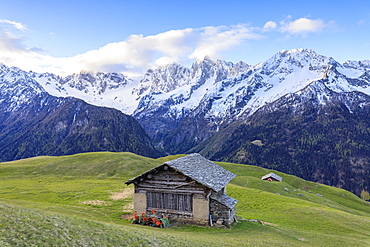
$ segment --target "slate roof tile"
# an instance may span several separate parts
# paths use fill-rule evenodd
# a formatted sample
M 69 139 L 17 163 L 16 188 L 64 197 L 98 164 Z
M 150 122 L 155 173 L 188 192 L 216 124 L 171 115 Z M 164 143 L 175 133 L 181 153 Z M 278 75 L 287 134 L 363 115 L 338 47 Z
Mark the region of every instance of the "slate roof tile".
M 217 192 L 224 188 L 236 175 L 211 161 L 196 153 L 195 153 L 170 161 L 166 162 L 159 166 L 138 176 L 127 181 L 126 184 L 130 184 L 140 177 L 163 165 L 167 165 L 187 176 L 199 183 Z
M 217 201 L 226 206 L 230 209 L 233 209 L 238 201 L 235 199 L 230 197 L 225 194 L 219 193 L 214 193 L 209 197 L 212 199 Z

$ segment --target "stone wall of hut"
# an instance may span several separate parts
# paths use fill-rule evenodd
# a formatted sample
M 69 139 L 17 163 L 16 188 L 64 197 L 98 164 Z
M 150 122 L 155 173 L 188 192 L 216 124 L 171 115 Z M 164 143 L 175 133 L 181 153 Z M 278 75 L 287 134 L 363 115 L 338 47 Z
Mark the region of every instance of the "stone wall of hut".
M 210 200 L 210 212 L 212 220 L 212 225 L 223 225 L 228 226 L 232 224 L 235 220 L 235 208 L 231 209 L 228 207 L 215 200 L 211 199 Z
M 168 217 L 172 223 L 187 224 L 191 224 L 202 225 L 204 226 L 209 225 L 209 203 L 208 199 L 206 195 L 194 194 L 192 197 L 192 211 L 183 211 L 150 207 L 146 206 L 146 213 L 151 214 L 153 209 L 156 215 L 162 217 Z

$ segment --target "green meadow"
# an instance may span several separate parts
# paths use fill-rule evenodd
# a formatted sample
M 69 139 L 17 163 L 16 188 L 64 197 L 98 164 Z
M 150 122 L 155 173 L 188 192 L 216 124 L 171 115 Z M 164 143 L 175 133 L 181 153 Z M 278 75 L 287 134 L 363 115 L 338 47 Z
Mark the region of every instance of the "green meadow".
M 227 194 L 238 200 L 237 207 L 238 223 L 231 229 L 218 229 L 206 227 L 174 225 L 168 228 L 154 228 L 131 224 L 130 215 L 133 211 L 133 187 L 123 184 L 129 179 L 168 160 L 174 159 L 180 156 L 172 156 L 156 159 L 152 159 L 129 153 L 121 153 L 99 152 L 57 157 L 39 157 L 9 162 L 0 163 L 0 246 L 370 246 L 370 204 L 362 200 L 348 191 L 304 180 L 294 176 L 274 171 L 283 178 L 283 182 L 263 181 L 259 178 L 272 171 L 259 167 L 227 163 L 217 163 L 237 175 L 227 187 Z

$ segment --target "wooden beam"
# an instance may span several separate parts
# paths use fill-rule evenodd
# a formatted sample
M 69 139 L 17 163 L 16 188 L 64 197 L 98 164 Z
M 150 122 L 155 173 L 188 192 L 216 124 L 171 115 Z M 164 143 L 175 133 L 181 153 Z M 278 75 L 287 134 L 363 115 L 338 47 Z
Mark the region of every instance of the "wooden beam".
M 175 194 L 173 193 L 182 194 L 204 194 L 204 191 L 190 190 L 170 190 L 166 189 L 148 188 L 139 188 L 139 191 L 142 192 L 151 192 L 149 191 L 165 193 L 170 193 Z
M 176 189 L 184 186 L 193 185 L 197 182 L 194 181 L 192 181 L 188 183 L 183 183 L 178 185 L 175 187 L 174 188 Z

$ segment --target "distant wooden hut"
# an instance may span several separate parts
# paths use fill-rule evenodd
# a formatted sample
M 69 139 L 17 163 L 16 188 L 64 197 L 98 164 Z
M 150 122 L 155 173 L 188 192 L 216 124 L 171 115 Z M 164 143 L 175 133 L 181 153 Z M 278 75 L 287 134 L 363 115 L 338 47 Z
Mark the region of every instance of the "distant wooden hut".
M 277 181 L 281 182 L 282 181 L 282 177 L 279 176 L 274 173 L 270 173 L 266 175 L 261 178 L 261 180 Z
M 166 162 L 138 176 L 127 181 L 127 185 L 133 183 L 135 188 L 134 199 L 134 210 L 140 213 L 150 213 L 152 209 L 158 214 L 169 217 L 173 221 L 192 224 L 203 225 L 230 225 L 235 219 L 235 208 L 236 200 L 226 195 L 226 186 L 236 175 L 214 163 L 206 159 L 199 154 L 190 154 L 190 155 L 174 160 Z

